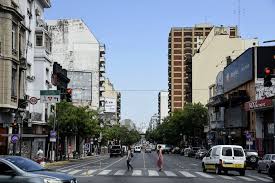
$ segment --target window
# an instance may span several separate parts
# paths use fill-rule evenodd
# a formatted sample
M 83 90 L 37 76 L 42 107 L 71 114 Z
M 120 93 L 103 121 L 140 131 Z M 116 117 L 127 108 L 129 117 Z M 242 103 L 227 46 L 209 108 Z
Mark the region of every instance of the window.
M 182 34 L 182 32 L 174 32 L 174 36 L 181 36 Z
M 176 85 L 175 84 L 174 89 L 182 89 L 182 85 Z
M 223 147 L 222 151 L 222 155 L 225 156 L 232 156 L 232 148 L 230 147 Z
M 264 160 L 270 160 L 271 155 L 266 155 L 264 158 Z
M 174 48 L 181 48 L 182 45 L 180 44 L 174 44 Z
M 180 55 L 175 55 L 174 58 L 174 60 L 182 60 L 182 56 Z
M 174 101 L 182 101 L 182 97 L 174 97 Z
M 219 154 L 220 148 L 213 148 L 212 155 L 213 156 L 219 156 Z
M 174 42 L 181 42 L 183 40 L 180 38 L 174 38 Z
M 182 74 L 180 73 L 174 73 L 174 77 L 182 77 Z
M 181 66 L 182 65 L 181 61 L 174 61 L 174 65 L 177 66 Z
M 49 37 L 47 35 L 45 38 L 45 44 L 46 50 L 49 54 L 51 51 L 51 42 Z
M 14 171 L 11 167 L 4 163 L 0 162 L 0 175 L 10 175 L 12 170 L 12 173 Z
M 272 160 L 275 160 L 275 155 L 272 155 Z
M 13 51 L 16 50 L 17 46 L 16 48 L 17 36 L 17 28 L 15 24 L 13 22 L 12 29 L 12 49 Z
M 184 32 L 184 36 L 192 36 L 192 32 Z
M 12 97 L 16 97 L 17 95 L 17 66 L 14 64 L 12 68 L 12 76 L 11 91 L 11 95 Z
M 36 46 L 43 46 L 43 35 L 41 34 L 36 34 Z
M 174 54 L 182 54 L 182 51 L 180 50 L 174 50 Z
M 242 148 L 233 148 L 235 158 L 236 157 L 243 157 L 244 155 Z

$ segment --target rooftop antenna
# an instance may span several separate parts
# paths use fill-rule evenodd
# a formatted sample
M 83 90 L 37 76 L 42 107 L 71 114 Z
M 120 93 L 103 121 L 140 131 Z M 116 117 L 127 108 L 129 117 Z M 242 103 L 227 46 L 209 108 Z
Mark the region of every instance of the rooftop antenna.
M 238 11 L 237 15 L 238 19 L 238 27 L 240 33 L 241 27 L 241 0 L 238 0 Z

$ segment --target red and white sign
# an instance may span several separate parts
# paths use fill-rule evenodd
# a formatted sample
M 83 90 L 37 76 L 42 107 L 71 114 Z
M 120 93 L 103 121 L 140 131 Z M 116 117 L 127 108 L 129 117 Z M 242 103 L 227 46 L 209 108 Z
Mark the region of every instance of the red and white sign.
M 33 105 L 37 104 L 38 100 L 36 97 L 31 97 L 29 100 L 29 102 Z
M 245 110 L 247 111 L 259 109 L 264 108 L 271 107 L 273 106 L 272 101 L 272 99 L 264 99 L 260 100 L 247 102 L 245 104 Z

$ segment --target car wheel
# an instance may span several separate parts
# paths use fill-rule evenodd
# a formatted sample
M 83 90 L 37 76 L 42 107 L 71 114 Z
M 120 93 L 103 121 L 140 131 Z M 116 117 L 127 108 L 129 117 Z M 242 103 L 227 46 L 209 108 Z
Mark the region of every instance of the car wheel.
M 221 174 L 221 170 L 219 165 L 216 165 L 215 172 L 216 174 L 220 175 Z
M 257 172 L 260 173 L 261 173 L 261 170 L 259 166 L 257 168 Z
M 224 174 L 227 175 L 228 174 L 228 170 L 224 170 Z
M 243 169 L 239 171 L 240 175 L 241 176 L 245 176 L 245 169 Z
M 205 167 L 204 163 L 202 163 L 202 168 L 203 172 L 206 172 L 207 171 Z
M 110 158 L 112 158 L 112 155 L 110 153 Z
M 271 167 L 267 166 L 266 171 L 268 174 L 269 172 L 269 168 Z

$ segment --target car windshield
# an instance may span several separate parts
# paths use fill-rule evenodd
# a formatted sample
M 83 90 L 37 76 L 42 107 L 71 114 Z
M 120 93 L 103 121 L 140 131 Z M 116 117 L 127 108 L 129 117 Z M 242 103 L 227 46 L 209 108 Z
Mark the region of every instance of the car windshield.
M 27 172 L 41 171 L 45 170 L 42 166 L 35 162 L 29 159 L 20 157 L 7 157 L 9 158 L 4 158 L 15 165 L 19 168 Z

